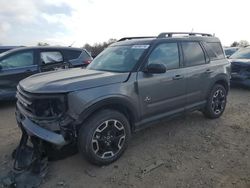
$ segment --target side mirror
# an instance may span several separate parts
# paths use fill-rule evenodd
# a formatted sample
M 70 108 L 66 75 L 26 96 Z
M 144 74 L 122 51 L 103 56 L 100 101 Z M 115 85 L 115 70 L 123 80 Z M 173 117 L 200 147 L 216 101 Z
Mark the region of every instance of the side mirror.
M 165 65 L 161 64 L 153 63 L 155 64 L 149 64 L 146 68 L 144 72 L 149 73 L 155 74 L 164 73 L 166 72 L 166 68 Z

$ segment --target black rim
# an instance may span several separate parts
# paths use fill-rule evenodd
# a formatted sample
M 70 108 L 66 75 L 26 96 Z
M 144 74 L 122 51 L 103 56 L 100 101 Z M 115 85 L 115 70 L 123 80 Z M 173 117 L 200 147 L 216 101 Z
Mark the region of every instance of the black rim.
M 117 154 L 120 151 L 124 144 L 126 136 L 125 129 L 122 123 L 117 120 L 108 120 L 100 124 L 95 131 L 92 138 L 92 148 L 94 153 L 99 157 L 103 159 L 106 159 L 111 158 Z
M 223 112 L 223 111 L 225 107 L 226 102 L 226 98 L 225 94 L 222 89 L 219 89 L 215 91 L 212 98 L 212 102 L 211 106 L 214 113 L 217 115 Z

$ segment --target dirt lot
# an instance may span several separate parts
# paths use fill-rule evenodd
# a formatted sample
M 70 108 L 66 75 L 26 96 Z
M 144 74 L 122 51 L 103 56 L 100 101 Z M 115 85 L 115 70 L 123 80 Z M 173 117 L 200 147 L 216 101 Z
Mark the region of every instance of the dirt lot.
M 81 159 L 79 154 L 60 161 L 49 163 L 49 173 L 41 187 L 130 187 L 224 187 L 228 188 L 235 187 L 241 187 L 250 188 L 250 90 L 233 88 L 228 98 L 228 104 L 225 113 L 221 118 L 214 120 L 205 119 L 200 112 L 195 112 L 168 122 L 164 122 L 144 130 L 134 135 L 127 150 L 121 158 L 116 162 L 108 166 L 102 167 L 96 167 Z M 15 109 L 14 104 L 0 103 L 0 177 L 7 172 L 11 166 L 11 159 L 10 155 L 12 151 L 18 144 L 20 133 L 16 125 L 14 113 Z

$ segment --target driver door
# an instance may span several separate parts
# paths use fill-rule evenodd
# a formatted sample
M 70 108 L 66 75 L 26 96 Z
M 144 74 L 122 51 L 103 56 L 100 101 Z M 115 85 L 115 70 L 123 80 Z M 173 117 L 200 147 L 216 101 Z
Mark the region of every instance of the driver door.
M 158 63 L 165 65 L 167 70 L 165 73 L 155 74 L 148 73 L 142 72 L 138 72 L 138 86 L 139 98 L 141 107 L 142 117 L 157 116 L 167 116 L 175 113 L 184 111 L 186 100 L 186 82 L 185 73 L 180 67 L 181 63 L 180 59 L 179 46 L 177 42 L 173 42 L 169 43 L 162 43 L 157 45 L 153 50 L 149 56 L 147 60 L 147 65 L 153 63 Z

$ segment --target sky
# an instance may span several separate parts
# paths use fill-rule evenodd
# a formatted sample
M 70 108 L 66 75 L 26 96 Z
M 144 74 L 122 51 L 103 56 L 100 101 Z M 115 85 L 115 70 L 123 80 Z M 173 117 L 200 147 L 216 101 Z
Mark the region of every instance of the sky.
M 230 45 L 233 41 L 246 40 L 250 41 L 249 8 L 250 3 L 249 0 L 160 0 L 7 0 L 0 0 L 0 45 L 23 45 L 28 46 L 35 45 L 39 42 L 45 42 L 51 45 L 64 45 L 68 46 L 72 44 L 77 47 L 81 47 L 87 43 L 92 44 L 107 41 L 111 38 L 117 39 L 130 36 L 156 36 L 162 32 L 170 32 L 174 31 L 189 32 L 199 32 L 215 34 L 225 46 Z

